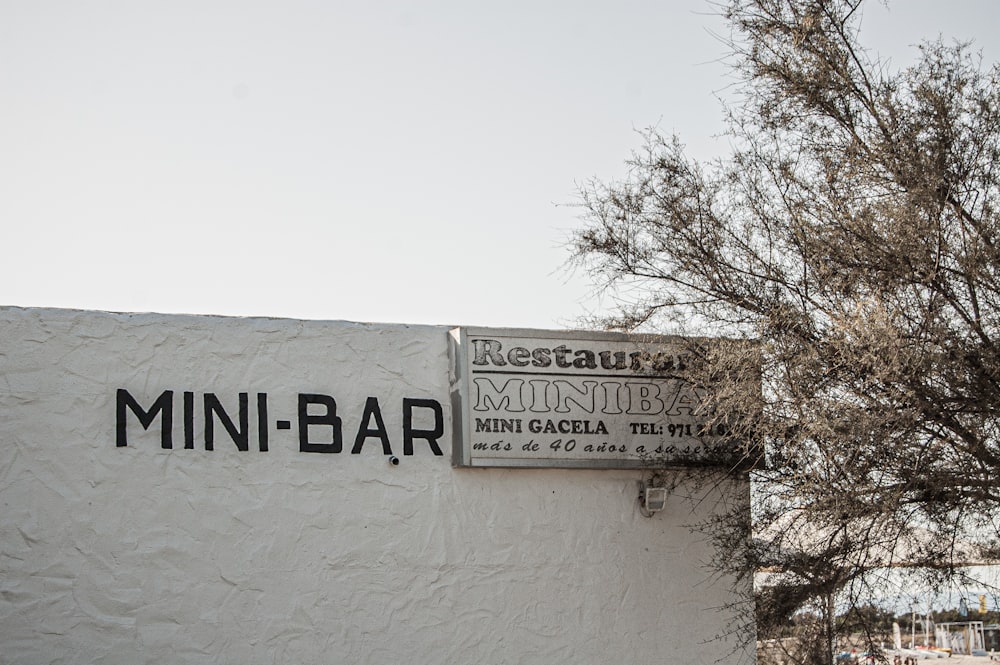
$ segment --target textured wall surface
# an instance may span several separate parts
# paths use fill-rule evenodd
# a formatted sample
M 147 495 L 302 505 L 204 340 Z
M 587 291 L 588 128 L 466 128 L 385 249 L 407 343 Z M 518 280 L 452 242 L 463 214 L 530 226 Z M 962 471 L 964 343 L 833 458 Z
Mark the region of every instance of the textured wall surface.
M 3 308 L 0 319 L 0 663 L 707 663 L 744 661 L 729 642 L 712 639 L 732 618 L 722 607 L 734 600 L 727 581 L 712 581 L 702 565 L 711 552 L 683 526 L 693 520 L 686 503 L 645 519 L 636 507 L 639 471 L 452 469 L 446 328 Z M 299 394 L 332 397 L 342 430 L 342 453 L 300 451 Z M 442 405 L 444 431 L 437 456 L 426 437 L 412 440 L 412 454 L 404 455 L 404 400 L 412 400 L 410 430 L 426 434 L 436 427 L 432 400 Z M 162 410 L 145 429 L 124 394 L 148 412 L 165 391 L 171 391 L 171 449 L 162 448 Z M 328 402 L 305 409 L 309 442 L 333 443 Z M 213 450 L 205 450 L 206 420 L 212 420 Z M 246 424 L 240 422 L 240 393 L 246 394 Z M 401 462 L 391 465 L 384 443 Z M 268 417 L 259 419 L 262 394 Z

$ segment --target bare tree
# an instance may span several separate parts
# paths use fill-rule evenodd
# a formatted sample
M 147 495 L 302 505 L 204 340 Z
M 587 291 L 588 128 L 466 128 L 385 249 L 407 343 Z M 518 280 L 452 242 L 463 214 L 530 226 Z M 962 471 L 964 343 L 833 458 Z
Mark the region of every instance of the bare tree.
M 858 42 L 862 0 L 733 0 L 724 12 L 732 28 L 732 61 L 739 80 L 738 103 L 726 110 L 732 154 L 708 164 L 688 159 L 679 140 L 649 130 L 644 147 L 629 159 L 630 175 L 620 182 L 591 182 L 582 189 L 583 225 L 573 238 L 573 256 L 622 306 L 613 316 L 596 322 L 605 328 L 718 335 L 728 341 L 691 349 L 703 360 L 688 367 L 689 380 L 716 386 L 710 407 L 721 419 L 744 415 L 729 436 L 749 455 L 766 455 L 754 473 L 752 525 L 736 515 L 707 526 L 726 553 L 718 565 L 742 576 L 771 569 L 780 591 L 769 615 L 781 615 L 822 597 L 864 603 L 873 572 L 905 564 L 948 578 L 972 559 L 995 560 L 1000 552 L 1000 243 L 998 210 L 1000 155 L 1000 99 L 996 67 L 986 70 L 965 44 L 925 43 L 916 65 L 895 72 Z M 718 380 L 746 361 L 746 340 L 755 340 L 760 381 L 743 390 Z M 831 663 L 829 648 L 813 659 Z

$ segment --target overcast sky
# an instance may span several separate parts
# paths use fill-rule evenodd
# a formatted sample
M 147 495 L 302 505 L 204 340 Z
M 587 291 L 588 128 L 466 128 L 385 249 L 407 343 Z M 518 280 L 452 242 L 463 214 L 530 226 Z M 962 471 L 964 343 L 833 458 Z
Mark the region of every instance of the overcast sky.
M 678 134 L 698 158 L 724 153 L 718 97 L 730 83 L 718 34 L 726 30 L 706 0 L 527 2 L 107 1 L 0 0 L 0 218 L 5 252 L 0 260 L 0 304 L 113 310 L 272 316 L 363 321 L 561 328 L 603 303 L 589 298 L 586 277 L 564 272 L 566 236 L 579 221 L 572 205 L 578 182 L 621 175 L 625 156 L 641 142 L 636 130 L 651 126 Z M 1000 4 L 992 0 L 895 0 L 888 10 L 874 2 L 865 10 L 865 43 L 905 65 L 921 37 L 973 38 L 989 62 L 1000 60 L 993 33 L 1000 24 Z

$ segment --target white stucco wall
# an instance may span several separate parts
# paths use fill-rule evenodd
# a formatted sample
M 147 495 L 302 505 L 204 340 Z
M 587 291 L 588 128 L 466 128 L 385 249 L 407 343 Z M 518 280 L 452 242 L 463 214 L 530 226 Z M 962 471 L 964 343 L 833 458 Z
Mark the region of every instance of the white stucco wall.
M 0 319 L 0 663 L 196 663 L 744 663 L 731 642 L 712 640 L 732 617 L 719 609 L 734 600 L 727 580 L 712 582 L 702 564 L 710 557 L 706 544 L 683 526 L 693 521 L 687 503 L 645 519 L 635 505 L 641 471 L 452 469 L 446 327 L 101 313 L 3 308 Z M 342 454 L 301 453 L 295 412 L 299 393 L 331 395 L 344 424 Z M 146 409 L 166 390 L 173 390 L 173 449 L 162 449 L 158 422 L 146 432 L 130 411 L 127 418 L 128 446 L 116 447 L 116 394 L 123 388 Z M 445 430 L 438 457 L 426 440 L 416 439 L 412 455 L 402 455 L 403 398 L 436 400 L 443 408 Z M 202 398 L 213 392 L 235 422 L 239 392 L 249 396 L 249 451 L 239 451 L 222 425 L 216 422 L 214 450 L 205 451 Z M 368 438 L 359 454 L 350 454 L 367 397 L 377 398 L 398 466 L 390 465 L 377 438 Z M 267 394 L 269 450 L 259 451 L 256 394 Z M 185 449 L 184 391 L 194 393 L 193 449 Z M 428 429 L 431 411 L 416 409 L 413 427 Z

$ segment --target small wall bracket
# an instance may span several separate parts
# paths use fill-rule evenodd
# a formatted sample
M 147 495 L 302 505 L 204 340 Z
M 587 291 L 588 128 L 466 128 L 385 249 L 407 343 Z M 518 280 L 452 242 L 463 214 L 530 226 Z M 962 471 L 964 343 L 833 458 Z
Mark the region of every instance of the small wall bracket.
M 667 497 L 667 487 L 657 486 L 644 483 L 641 488 L 640 497 L 639 495 L 640 510 L 644 516 L 649 517 L 665 508 Z

